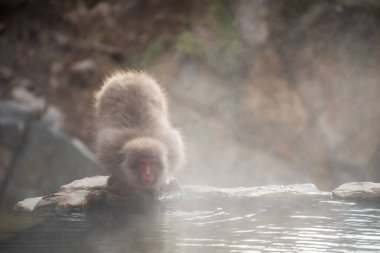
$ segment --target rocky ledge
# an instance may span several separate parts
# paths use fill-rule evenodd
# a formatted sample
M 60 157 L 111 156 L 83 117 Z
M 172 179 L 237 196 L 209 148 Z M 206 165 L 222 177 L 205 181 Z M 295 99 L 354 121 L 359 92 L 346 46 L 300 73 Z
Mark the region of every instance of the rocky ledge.
M 96 176 L 92 177 L 88 177 L 78 180 L 76 180 L 68 184 L 61 186 L 60 190 L 56 193 L 41 197 L 29 198 L 24 200 L 17 203 L 14 209 L 16 211 L 58 212 L 73 212 L 71 211 L 81 212 L 85 211 L 89 206 L 90 196 L 105 191 L 107 183 L 108 176 Z
M 332 192 L 332 196 L 336 198 L 350 199 L 363 200 L 380 200 L 380 183 L 364 182 L 349 182 L 351 183 L 347 183 L 343 184 L 334 190 Z
M 311 184 L 275 185 L 252 187 L 224 188 L 219 188 L 208 186 L 184 186 L 175 190 L 171 189 L 163 194 L 164 196 L 177 195 L 194 195 L 227 197 L 231 196 L 236 197 L 269 197 L 274 196 L 278 197 L 293 196 L 326 195 L 338 198 L 357 199 L 376 199 L 380 198 L 380 183 L 360 182 L 362 183 L 354 182 L 341 185 L 332 192 L 321 192 L 315 185 Z M 100 203 L 120 202 L 125 203 L 129 203 L 127 198 L 121 198 L 107 192 L 106 188 L 108 176 L 95 176 L 76 180 L 68 184 L 61 186 L 60 190 L 56 193 L 42 197 L 29 198 L 17 203 L 14 209 L 15 211 L 32 212 L 30 211 L 39 212 L 84 212 L 90 208 Z

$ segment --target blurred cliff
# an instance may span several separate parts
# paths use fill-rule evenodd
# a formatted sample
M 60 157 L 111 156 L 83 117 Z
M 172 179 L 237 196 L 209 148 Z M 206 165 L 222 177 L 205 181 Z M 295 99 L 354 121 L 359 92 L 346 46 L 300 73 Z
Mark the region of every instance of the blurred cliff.
M 186 141 L 188 156 L 186 168 L 179 175 L 181 182 L 188 184 L 206 184 L 218 186 L 246 186 L 312 182 L 322 189 L 330 189 L 346 181 L 380 181 L 380 5 L 378 1 L 365 0 L 310 1 L 300 0 L 276 1 L 250 1 L 246 0 L 230 1 L 166 1 L 162 0 L 126 1 L 60 1 L 20 0 L 0 2 L 0 98 L 4 101 L 18 101 L 25 93 L 40 100 L 48 108 L 54 108 L 61 113 L 62 131 L 79 139 L 93 148 L 92 97 L 104 76 L 118 68 L 133 68 L 145 70 L 154 75 L 165 88 L 169 96 L 172 122 L 182 131 Z M 52 173 L 48 180 L 76 179 L 71 170 L 54 169 L 68 175 Z M 43 180 L 48 175 L 40 165 L 27 168 Z M 29 176 L 26 172 L 19 175 L 28 186 Z M 67 155 L 64 160 L 70 160 L 71 156 Z

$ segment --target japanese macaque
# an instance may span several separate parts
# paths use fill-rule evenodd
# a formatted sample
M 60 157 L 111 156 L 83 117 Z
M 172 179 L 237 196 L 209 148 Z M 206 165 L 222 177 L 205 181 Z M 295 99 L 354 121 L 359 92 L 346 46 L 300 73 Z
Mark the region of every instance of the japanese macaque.
M 105 80 L 104 84 L 96 96 L 97 152 L 97 156 L 100 163 L 111 174 L 108 183 L 109 190 L 120 196 L 127 196 L 131 194 L 157 194 L 172 178 L 173 173 L 181 167 L 184 159 L 183 143 L 179 132 L 170 125 L 168 114 L 167 101 L 160 87 L 154 79 L 145 73 L 129 71 L 119 71 Z

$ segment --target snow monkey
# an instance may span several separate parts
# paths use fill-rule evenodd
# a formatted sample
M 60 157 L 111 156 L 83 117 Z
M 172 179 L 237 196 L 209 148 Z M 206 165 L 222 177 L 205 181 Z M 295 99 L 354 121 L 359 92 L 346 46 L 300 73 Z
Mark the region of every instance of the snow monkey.
M 169 121 L 167 100 L 160 87 L 154 79 L 143 72 L 125 71 L 119 71 L 107 78 L 100 90 L 96 95 L 96 102 L 95 107 L 96 111 L 97 139 L 97 156 L 100 163 L 110 174 L 108 181 L 108 189 L 121 196 L 131 194 L 157 194 L 172 178 L 172 174 L 181 167 L 184 159 L 183 143 L 181 136 L 177 130 L 173 128 Z

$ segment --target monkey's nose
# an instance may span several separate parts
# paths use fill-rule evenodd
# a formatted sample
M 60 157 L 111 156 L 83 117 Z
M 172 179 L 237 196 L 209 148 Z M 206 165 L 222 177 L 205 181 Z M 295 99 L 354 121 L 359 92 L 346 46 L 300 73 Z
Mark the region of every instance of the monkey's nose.
M 143 168 L 145 169 L 142 169 L 140 176 L 141 181 L 144 183 L 152 183 L 154 180 L 155 176 L 153 170 L 148 166 L 146 167 Z

